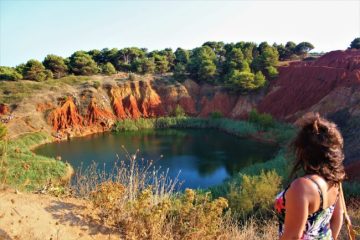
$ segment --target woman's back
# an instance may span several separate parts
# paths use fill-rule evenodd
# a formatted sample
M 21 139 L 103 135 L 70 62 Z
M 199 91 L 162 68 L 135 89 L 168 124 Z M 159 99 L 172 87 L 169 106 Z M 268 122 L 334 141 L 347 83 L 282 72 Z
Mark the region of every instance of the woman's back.
M 279 214 L 280 228 L 280 239 L 336 239 L 340 231 L 342 223 L 342 209 L 338 198 L 339 186 L 345 177 L 345 173 L 343 163 L 344 158 L 343 147 L 343 139 L 340 132 L 335 124 L 321 117 L 317 114 L 309 113 L 295 123 L 300 127 L 299 131 L 292 144 L 294 152 L 294 165 L 291 174 L 291 179 L 299 170 L 306 176 L 295 179 L 288 188 L 278 196 L 276 203 L 276 209 Z
M 299 234 L 300 239 L 333 239 L 330 223 L 338 198 L 338 188 L 333 186 L 330 188 L 324 179 L 317 175 L 308 175 L 294 180 L 290 186 L 289 186 L 277 196 L 275 207 L 279 217 L 279 235 L 282 236 L 284 232 L 284 225 L 286 213 L 286 209 L 290 209 L 287 214 L 294 215 L 290 217 L 296 221 L 300 220 L 302 211 L 301 206 L 296 204 L 296 202 L 292 200 L 286 205 L 287 198 L 293 199 L 294 198 L 300 201 L 307 203 L 307 209 L 305 209 L 308 215 L 301 217 L 305 220 L 303 227 L 302 225 L 303 232 Z M 298 210 L 298 212 L 294 211 L 292 210 Z

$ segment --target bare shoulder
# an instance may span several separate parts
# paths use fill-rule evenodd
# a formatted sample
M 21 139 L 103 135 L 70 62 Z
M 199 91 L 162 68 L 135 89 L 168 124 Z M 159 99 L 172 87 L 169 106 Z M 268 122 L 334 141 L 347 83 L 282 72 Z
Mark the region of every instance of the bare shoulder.
M 291 184 L 288 190 L 288 194 L 291 195 L 295 194 L 296 195 L 302 195 L 304 196 L 308 194 L 316 194 L 317 192 L 316 186 L 309 180 L 303 177 L 302 177 L 295 179 Z

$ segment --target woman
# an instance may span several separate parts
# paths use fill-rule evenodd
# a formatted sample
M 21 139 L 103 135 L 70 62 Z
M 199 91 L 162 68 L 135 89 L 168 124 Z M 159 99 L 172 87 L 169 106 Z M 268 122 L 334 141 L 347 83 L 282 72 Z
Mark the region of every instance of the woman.
M 300 171 L 302 176 L 297 178 L 282 192 L 277 196 L 275 207 L 279 217 L 279 234 L 281 240 L 296 239 L 337 239 L 340 231 L 343 219 L 342 209 L 339 198 L 339 186 L 345 176 L 343 164 L 344 155 L 343 152 L 343 139 L 335 124 L 321 117 L 317 114 L 311 114 L 303 117 L 299 122 L 301 129 L 293 143 L 296 158 L 294 167 L 291 176 Z

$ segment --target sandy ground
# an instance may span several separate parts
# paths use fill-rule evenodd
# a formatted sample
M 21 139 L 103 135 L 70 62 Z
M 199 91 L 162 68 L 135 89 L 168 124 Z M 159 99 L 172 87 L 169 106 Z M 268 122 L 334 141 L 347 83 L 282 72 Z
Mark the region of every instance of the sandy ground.
M 90 217 L 92 210 L 88 202 L 82 200 L 71 198 L 58 198 L 51 196 L 41 194 L 23 193 L 16 193 L 14 189 L 0 190 L 0 240 L 77 240 L 90 239 L 101 240 L 120 239 L 119 235 L 111 228 L 105 226 L 98 221 Z

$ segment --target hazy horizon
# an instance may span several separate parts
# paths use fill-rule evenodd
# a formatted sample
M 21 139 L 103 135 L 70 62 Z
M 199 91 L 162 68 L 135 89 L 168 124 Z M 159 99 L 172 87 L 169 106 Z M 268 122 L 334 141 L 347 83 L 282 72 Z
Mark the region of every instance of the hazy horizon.
M 0 66 L 15 66 L 30 59 L 35 59 L 42 61 L 47 54 L 54 54 L 67 57 L 77 50 L 83 50 L 87 51 L 93 49 L 134 47 L 145 48 L 152 50 L 170 47 L 174 50 L 178 47 L 189 49 L 200 46 L 207 41 L 222 41 L 226 43 L 244 41 L 278 43 L 309 41 L 315 46 L 314 52 L 324 52 L 347 48 L 353 39 L 360 36 L 360 1 L 256 1 L 123 1 L 14 1 L 0 0 Z

